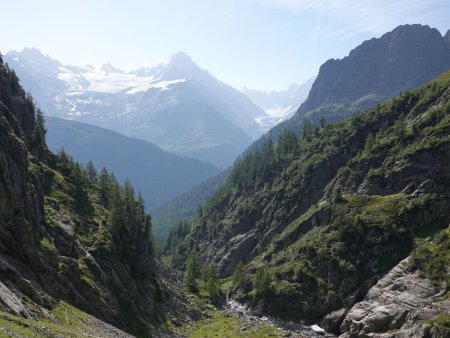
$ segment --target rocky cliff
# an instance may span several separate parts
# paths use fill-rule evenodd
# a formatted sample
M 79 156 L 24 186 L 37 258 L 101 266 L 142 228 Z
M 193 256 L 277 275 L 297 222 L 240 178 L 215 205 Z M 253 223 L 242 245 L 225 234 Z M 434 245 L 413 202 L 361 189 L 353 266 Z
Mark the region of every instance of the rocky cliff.
M 40 320 L 56 325 L 61 319 L 60 312 L 65 311 L 65 324 L 69 324 L 69 314 L 100 327 L 94 334 L 126 335 L 99 320 L 105 321 L 138 336 L 149 336 L 150 330 L 161 325 L 168 311 L 163 309 L 169 293 L 166 283 L 161 284 L 158 279 L 163 270 L 155 259 L 150 227 L 150 217 L 145 214 L 143 202 L 140 196 L 136 196 L 130 184 L 119 186 L 113 174 L 103 171 L 97 174 L 94 168 L 83 168 L 63 152 L 55 156 L 48 151 L 45 142 L 45 130 L 42 115 L 34 106 L 32 100 L 21 87 L 16 76 L 0 58 L 0 310 L 33 321 L 21 326 L 34 328 Z M 1 319 L 13 324 L 21 321 L 3 313 Z M 79 314 L 77 308 L 89 313 L 101 320 Z M 37 325 L 44 330 L 61 333 L 62 328 L 43 329 L 41 323 Z M 86 329 L 73 321 L 74 327 Z M 3 321 L 1 326 L 8 327 Z

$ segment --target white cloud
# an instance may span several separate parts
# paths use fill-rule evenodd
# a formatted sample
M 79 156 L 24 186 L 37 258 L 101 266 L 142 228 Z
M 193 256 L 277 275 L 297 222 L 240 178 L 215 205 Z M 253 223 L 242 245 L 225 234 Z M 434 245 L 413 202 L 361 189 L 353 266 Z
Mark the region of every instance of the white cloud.
M 447 22 L 450 15 L 450 5 L 448 0 L 379 0 L 375 1 L 351 0 L 277 0 L 246 0 L 254 3 L 266 6 L 292 11 L 306 13 L 312 13 L 323 17 L 325 24 L 321 24 L 313 28 L 312 34 L 319 36 L 330 36 L 345 39 L 360 33 L 380 34 L 389 30 L 400 24 L 413 23 L 421 23 L 433 25 L 434 22 Z M 338 24 L 340 24 L 345 28 L 332 30 L 326 20 L 331 20 Z

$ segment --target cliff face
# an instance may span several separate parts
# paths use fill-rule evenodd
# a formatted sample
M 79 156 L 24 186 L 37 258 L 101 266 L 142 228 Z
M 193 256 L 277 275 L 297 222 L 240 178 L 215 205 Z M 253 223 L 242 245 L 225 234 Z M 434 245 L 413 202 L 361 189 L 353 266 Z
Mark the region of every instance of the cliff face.
M 303 138 L 292 140 L 292 135 L 286 133 L 276 146 L 269 144 L 258 153 L 249 154 L 236 164 L 230 175 L 227 183 L 205 206 L 182 250 L 186 252 L 197 245 L 200 254 L 204 259 L 216 262 L 222 277 L 231 275 L 239 261 L 245 262 L 249 273 L 253 275 L 261 269 L 269 273 L 269 285 L 262 294 L 249 282 L 248 289 L 234 295 L 263 311 L 291 318 L 316 321 L 338 309 L 337 327 L 348 309 L 361 300 L 378 279 L 409 255 L 417 239 L 446 227 L 450 221 L 450 173 L 449 113 L 450 109 L 450 74 L 446 73 L 427 85 L 404 94 L 347 121 L 307 133 Z
M 150 220 L 143 210 L 143 202 L 135 196 L 131 186 L 120 187 L 112 175 L 95 175 L 87 176 L 87 172 L 65 154 L 53 155 L 46 150 L 45 135 L 40 114 L 34 107 L 31 98 L 24 93 L 15 75 L 0 58 L 0 310 L 27 318 L 55 318 L 51 311 L 63 300 L 99 318 L 137 335 L 147 336 L 149 329 L 162 323 L 162 314 L 158 305 L 163 299 L 162 288 L 158 282 L 150 230 Z
M 0 234 L 1 266 L 0 270 L 3 284 L 20 282 L 32 300 L 41 305 L 51 305 L 51 301 L 40 288 L 33 290 L 29 281 L 36 279 L 30 271 L 45 270 L 45 260 L 36 246 L 37 238 L 43 234 L 44 177 L 42 172 L 30 166 L 29 157 L 45 151 L 45 144 L 34 144 L 32 137 L 35 126 L 34 107 L 19 85 L 14 73 L 8 71 L 0 58 L 0 146 L 0 168 L 1 172 L 0 189 Z M 3 308 L 26 314 L 30 313 L 26 308 L 9 302 L 3 302 Z M 14 292 L 5 290 L 4 297 L 16 298 Z

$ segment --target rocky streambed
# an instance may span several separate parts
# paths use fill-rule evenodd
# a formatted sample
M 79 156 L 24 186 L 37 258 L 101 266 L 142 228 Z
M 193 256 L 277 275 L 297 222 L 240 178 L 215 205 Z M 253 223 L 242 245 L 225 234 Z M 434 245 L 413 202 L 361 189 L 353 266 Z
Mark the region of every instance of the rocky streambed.
M 308 326 L 299 323 L 287 322 L 281 320 L 270 316 L 262 316 L 256 313 L 243 304 L 233 299 L 228 299 L 223 311 L 227 315 L 232 315 L 236 316 L 247 325 L 243 327 L 244 331 L 250 328 L 254 325 L 263 323 L 268 324 L 280 330 L 281 336 L 285 337 L 300 338 L 321 338 L 326 337 L 330 338 L 335 337 L 334 335 L 327 333 L 317 325 Z

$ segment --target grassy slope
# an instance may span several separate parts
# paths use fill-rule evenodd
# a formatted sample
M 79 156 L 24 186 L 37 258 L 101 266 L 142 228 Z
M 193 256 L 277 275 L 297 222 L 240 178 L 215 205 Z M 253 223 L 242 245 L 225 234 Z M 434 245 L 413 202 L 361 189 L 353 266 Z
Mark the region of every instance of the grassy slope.
M 271 294 L 256 301 L 278 312 L 291 310 L 301 317 L 307 312 L 319 316 L 341 306 L 344 299 L 357 289 L 362 281 L 366 282 L 395 265 L 399 260 L 410 253 L 414 245 L 415 238 L 435 232 L 448 224 L 448 197 L 440 191 L 433 191 L 433 183 L 443 186 L 448 185 L 444 173 L 429 180 L 421 178 L 423 174 L 411 178 L 406 174 L 395 176 L 402 164 L 412 162 L 414 168 L 420 168 L 422 161 L 444 160 L 445 150 L 450 141 L 450 102 L 448 92 L 450 85 L 450 73 L 446 73 L 427 85 L 397 97 L 359 116 L 319 131 L 318 137 L 299 140 L 299 152 L 286 164 L 269 167 L 273 174 L 261 180 L 249 178 L 245 171 L 239 173 L 231 172 L 230 177 L 243 177 L 247 180 L 241 185 L 230 183 L 206 205 L 206 215 L 196 221 L 193 234 L 188 240 L 192 243 L 204 237 L 205 241 L 199 244 L 200 249 L 211 250 L 207 245 L 219 246 L 231 239 L 235 230 L 248 224 L 260 232 L 259 243 L 254 250 L 259 254 L 248 267 L 253 272 L 259 266 L 270 266 L 273 280 Z M 313 179 L 329 171 L 339 161 L 340 170 L 333 174 L 323 192 L 326 198 L 312 197 L 313 190 L 298 194 L 305 185 L 318 183 Z M 350 183 L 362 184 L 366 180 L 369 193 L 365 196 L 354 191 Z M 338 188 L 343 188 L 344 197 L 337 201 L 331 201 Z M 400 193 L 409 181 L 416 186 L 410 193 Z M 416 195 L 409 195 L 417 186 L 424 191 Z M 286 297 L 294 297 L 298 301 L 285 304 Z M 368 146 L 368 133 L 374 134 L 373 142 Z M 307 201 L 313 202 L 303 210 L 299 205 L 307 206 Z M 389 191 L 377 197 L 377 191 Z M 391 186 L 383 186 L 385 181 Z
M 83 184 L 74 181 L 73 172 L 62 173 L 60 168 L 54 169 L 40 163 L 34 163 L 32 158 L 29 165 L 43 166 L 48 174 L 49 180 L 46 190 L 44 210 L 46 231 L 40 239 L 38 245 L 48 256 L 57 259 L 58 273 L 80 294 L 75 300 L 71 298 L 73 291 L 63 292 L 62 298 L 74 304 L 80 309 L 98 317 L 115 322 L 127 331 L 137 336 L 147 336 L 149 329 L 162 325 L 163 319 L 157 307 L 150 310 L 151 304 L 139 313 L 130 304 L 136 304 L 126 297 L 139 297 L 153 303 L 159 291 L 159 283 L 151 272 L 151 255 L 144 246 L 151 241 L 151 237 L 145 238 L 138 235 L 139 239 L 133 238 L 140 230 L 138 224 L 130 224 L 112 225 L 111 210 L 101 199 L 99 187 L 95 184 L 90 184 L 82 178 Z M 130 289 L 123 298 L 114 293 L 125 284 Z M 143 267 L 139 264 L 140 254 L 148 258 Z M 61 253 L 67 245 L 77 247 Z M 73 231 L 73 239 L 67 239 L 67 232 Z M 144 296 L 137 294 L 133 296 L 134 292 L 142 292 L 146 292 Z M 112 273 L 115 277 L 114 281 L 109 277 Z M 129 246 L 129 241 L 133 241 L 133 246 Z M 62 227 L 70 228 L 63 231 Z
M 34 320 L 15 316 L 4 312 L 0 312 L 0 337 L 15 337 L 19 336 L 32 338 L 61 336 L 66 337 L 84 337 L 88 336 L 95 337 L 109 337 L 115 334 L 126 337 L 125 333 L 102 322 L 95 318 L 64 302 L 60 302 L 51 312 L 48 319 Z
M 446 226 L 445 217 L 440 218 L 435 210 L 440 208 L 444 210 L 448 204 L 447 197 L 436 191 L 415 196 L 400 194 L 380 196 L 351 195 L 336 203 L 326 202 L 311 209 L 329 209 L 331 215 L 330 221 L 322 223 L 294 241 L 286 240 L 302 226 L 304 215 L 290 224 L 272 243 L 266 251 L 254 262 L 254 266 L 270 264 L 274 277 L 274 294 L 284 296 L 292 293 L 308 301 L 312 300 L 308 292 L 316 291 L 324 303 L 329 303 L 331 307 L 336 307 L 339 302 L 337 294 L 346 295 L 345 284 L 356 285 L 376 274 L 387 270 L 411 252 L 416 238 L 420 238 L 436 231 L 439 226 Z M 390 129 L 378 132 L 372 149 L 363 151 L 349 161 L 346 167 L 341 168 L 341 172 L 358 170 L 366 162 L 377 163 L 377 155 L 390 148 L 389 154 L 383 158 L 382 164 L 369 170 L 368 179 L 384 178 L 392 174 L 393 163 L 405 161 L 422 152 L 437 149 L 441 146 L 450 142 L 450 104 L 448 100 L 438 105 L 419 117 L 404 131 L 406 140 L 400 143 L 395 135 L 395 123 Z M 435 277 L 448 261 L 448 251 L 447 235 L 442 235 L 439 242 L 426 248 L 429 259 L 420 266 L 429 278 Z M 425 107 L 429 101 L 433 100 L 433 92 L 427 88 L 414 91 L 422 96 L 409 112 Z M 437 79 L 437 83 L 443 88 L 448 85 L 450 76 L 448 73 Z M 366 119 L 376 115 L 378 111 L 373 111 L 361 116 Z M 426 220 L 417 216 L 426 211 L 431 213 Z M 415 182 L 421 184 L 426 186 L 428 182 Z M 316 309 L 319 314 L 321 309 Z

